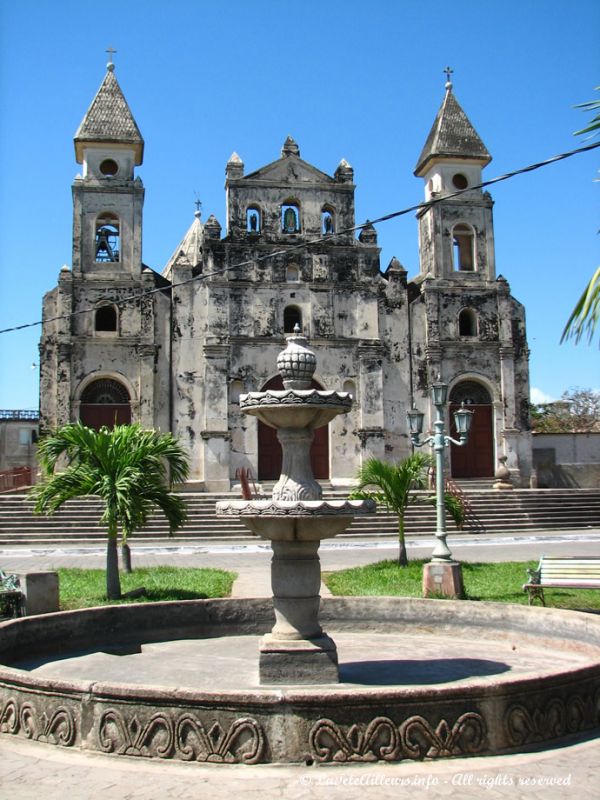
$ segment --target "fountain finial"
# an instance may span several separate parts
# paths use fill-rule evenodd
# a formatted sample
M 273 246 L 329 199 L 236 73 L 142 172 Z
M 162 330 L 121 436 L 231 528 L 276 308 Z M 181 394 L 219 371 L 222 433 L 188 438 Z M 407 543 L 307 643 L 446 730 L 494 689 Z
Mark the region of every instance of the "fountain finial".
M 283 380 L 284 389 L 306 390 L 310 389 L 312 378 L 316 368 L 316 356 L 308 347 L 308 339 L 302 334 L 300 326 L 296 323 L 291 335 L 286 336 L 287 346 L 278 356 L 277 365 Z

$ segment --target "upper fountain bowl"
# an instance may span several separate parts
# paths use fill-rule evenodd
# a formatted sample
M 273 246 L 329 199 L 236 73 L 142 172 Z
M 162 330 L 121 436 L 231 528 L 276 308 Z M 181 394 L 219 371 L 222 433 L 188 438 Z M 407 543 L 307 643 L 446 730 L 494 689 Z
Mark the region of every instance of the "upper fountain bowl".
M 263 422 L 273 428 L 308 428 L 315 429 L 326 425 L 337 415 L 348 412 L 352 406 L 352 396 L 346 392 L 327 391 L 312 389 L 287 389 L 283 390 L 270 390 L 263 392 L 252 392 L 240 396 L 240 408 L 245 413 L 257 417 Z

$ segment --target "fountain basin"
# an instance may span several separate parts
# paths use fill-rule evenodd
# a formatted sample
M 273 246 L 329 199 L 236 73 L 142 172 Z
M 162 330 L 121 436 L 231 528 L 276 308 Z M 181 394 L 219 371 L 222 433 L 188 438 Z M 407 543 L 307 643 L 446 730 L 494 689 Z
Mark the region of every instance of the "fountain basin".
M 338 415 L 349 411 L 352 406 L 352 398 L 349 393 L 311 389 L 270 390 L 263 392 L 251 392 L 240 396 L 240 409 L 246 414 L 257 417 L 266 424 L 274 428 L 316 429 L 327 424 Z
M 230 515 L 239 516 L 246 526 L 259 537 L 275 541 L 314 541 L 333 537 L 345 530 L 357 514 L 375 514 L 376 504 L 369 500 L 318 500 L 292 501 L 252 500 L 217 501 L 216 507 L 218 515 Z
M 351 762 L 394 761 L 514 752 L 587 730 L 600 730 L 600 619 L 596 615 L 502 604 L 373 597 L 369 598 L 327 598 L 322 601 L 321 618 L 337 637 L 341 683 L 317 686 L 259 686 L 255 653 L 258 640 L 274 623 L 270 600 L 213 600 L 115 606 L 23 618 L 0 623 L 0 734 L 114 755 L 194 762 L 240 763 Z

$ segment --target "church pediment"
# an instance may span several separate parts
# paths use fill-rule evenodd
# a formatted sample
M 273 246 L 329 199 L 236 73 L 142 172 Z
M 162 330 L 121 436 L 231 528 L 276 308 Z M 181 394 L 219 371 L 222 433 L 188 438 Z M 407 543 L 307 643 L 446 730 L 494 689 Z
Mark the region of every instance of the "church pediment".
M 243 181 L 262 181 L 272 183 L 290 184 L 305 183 L 309 184 L 320 183 L 335 183 L 333 178 L 297 156 L 293 155 L 288 155 L 277 160 L 244 177 Z

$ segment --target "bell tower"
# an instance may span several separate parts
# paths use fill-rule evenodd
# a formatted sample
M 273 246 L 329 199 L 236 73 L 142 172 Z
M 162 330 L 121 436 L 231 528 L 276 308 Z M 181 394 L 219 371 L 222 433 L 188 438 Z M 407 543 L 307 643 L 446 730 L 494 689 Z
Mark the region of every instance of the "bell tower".
M 109 279 L 139 278 L 142 267 L 142 212 L 144 191 L 141 179 L 134 175 L 134 168 L 142 164 L 144 142 L 114 73 L 114 64 L 111 59 L 107 65 L 106 75 L 96 95 L 77 130 L 74 141 L 76 160 L 83 166 L 82 174 L 77 176 L 73 185 L 74 222 L 73 235 L 73 275 Z
M 425 200 L 435 202 L 418 213 L 421 262 L 421 275 L 440 279 L 463 280 L 467 275 L 489 281 L 495 280 L 495 265 L 492 212 L 493 201 L 488 193 L 476 188 L 482 181 L 481 171 L 491 160 L 491 156 L 455 97 L 450 79 L 451 69 L 447 68 L 446 94 L 418 160 L 414 175 L 423 178 L 425 186 Z

